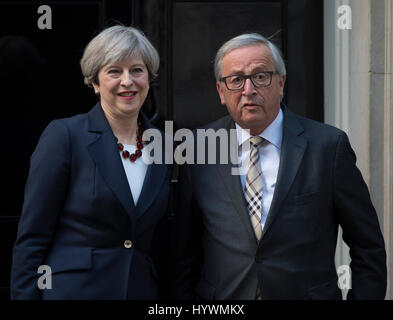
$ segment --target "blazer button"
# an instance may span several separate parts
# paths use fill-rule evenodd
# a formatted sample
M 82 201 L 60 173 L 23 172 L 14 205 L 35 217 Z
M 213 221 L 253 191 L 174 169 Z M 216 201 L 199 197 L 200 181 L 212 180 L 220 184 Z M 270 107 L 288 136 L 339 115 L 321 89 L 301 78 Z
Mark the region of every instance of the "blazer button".
M 132 247 L 132 241 L 130 240 L 125 240 L 124 245 L 124 247 L 128 249 Z

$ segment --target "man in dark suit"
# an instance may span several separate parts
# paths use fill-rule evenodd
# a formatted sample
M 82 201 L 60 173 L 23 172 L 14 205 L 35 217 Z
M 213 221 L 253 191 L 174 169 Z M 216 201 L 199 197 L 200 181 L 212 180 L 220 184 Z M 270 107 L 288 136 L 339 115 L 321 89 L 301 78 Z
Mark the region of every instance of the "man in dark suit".
M 342 299 L 334 259 L 339 225 L 343 230 L 343 238 L 350 248 L 352 289 L 348 294 L 348 299 L 381 299 L 385 297 L 387 277 L 384 241 L 376 214 L 366 185 L 356 165 L 356 158 L 346 134 L 339 129 L 296 115 L 281 103 L 286 77 L 285 65 L 278 49 L 268 40 L 257 34 L 246 34 L 231 39 L 219 49 L 215 62 L 216 84 L 221 103 L 227 107 L 229 115 L 205 127 L 216 130 L 236 130 L 235 146 L 240 167 L 239 175 L 234 174 L 235 164 L 206 163 L 188 164 L 181 167 L 179 200 L 176 227 L 173 293 L 176 298 L 233 299 Z M 223 154 L 218 147 L 214 154 Z

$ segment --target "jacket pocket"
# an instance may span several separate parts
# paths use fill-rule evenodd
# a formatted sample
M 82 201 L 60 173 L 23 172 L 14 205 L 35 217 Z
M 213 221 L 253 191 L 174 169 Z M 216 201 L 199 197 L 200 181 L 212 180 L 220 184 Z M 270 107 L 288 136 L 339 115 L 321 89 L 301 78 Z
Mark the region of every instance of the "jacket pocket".
M 199 298 L 206 300 L 215 300 L 215 297 L 216 289 L 206 281 L 203 278 L 199 280 L 196 287 L 196 293 Z
M 87 270 L 91 269 L 92 265 L 92 252 L 91 248 L 83 248 L 78 248 L 55 249 L 50 255 L 47 260 L 46 264 L 51 268 L 52 274 L 59 273 L 64 271 L 79 270 Z
M 317 198 L 320 193 L 319 191 L 317 192 L 315 192 L 301 195 L 297 196 L 295 196 L 293 200 L 294 200 L 294 204 L 299 205 L 305 204 L 310 202 Z
M 334 279 L 319 285 L 313 287 L 308 289 L 308 295 L 310 299 L 315 300 L 342 300 L 342 295 L 337 283 L 338 279 L 334 277 Z

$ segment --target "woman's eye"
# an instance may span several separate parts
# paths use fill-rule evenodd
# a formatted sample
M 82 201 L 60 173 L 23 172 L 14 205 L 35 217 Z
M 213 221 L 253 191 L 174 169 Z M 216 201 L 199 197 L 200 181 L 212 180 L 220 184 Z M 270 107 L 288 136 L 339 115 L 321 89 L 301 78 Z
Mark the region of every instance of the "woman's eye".
M 132 71 L 136 73 L 142 73 L 144 70 L 141 68 L 134 68 Z
M 107 72 L 110 74 L 115 74 L 119 72 L 119 71 L 115 69 L 111 69 Z

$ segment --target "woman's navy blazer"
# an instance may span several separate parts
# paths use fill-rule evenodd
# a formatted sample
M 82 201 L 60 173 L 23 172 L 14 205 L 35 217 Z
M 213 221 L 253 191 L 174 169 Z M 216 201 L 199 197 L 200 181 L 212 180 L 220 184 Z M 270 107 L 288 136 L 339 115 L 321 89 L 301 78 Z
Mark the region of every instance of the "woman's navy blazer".
M 25 189 L 24 203 L 13 253 L 13 261 L 11 275 L 11 299 L 158 299 L 157 271 L 152 255 L 155 245 L 163 240 L 156 237 L 159 227 L 166 217 L 170 184 L 170 168 L 164 164 L 149 164 L 137 206 L 135 205 L 119 153 L 115 137 L 99 103 L 90 112 L 69 118 L 52 121 L 44 131 L 31 158 L 30 170 Z M 152 128 L 142 113 L 145 128 Z M 43 265 L 50 267 L 51 275 L 46 267 L 38 268 Z

